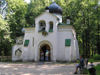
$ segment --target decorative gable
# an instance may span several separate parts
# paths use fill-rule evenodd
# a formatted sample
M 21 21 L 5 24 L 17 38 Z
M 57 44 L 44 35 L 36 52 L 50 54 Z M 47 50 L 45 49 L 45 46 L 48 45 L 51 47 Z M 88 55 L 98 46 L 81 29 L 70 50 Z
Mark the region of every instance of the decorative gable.
M 43 12 L 42 14 L 35 18 L 35 24 L 38 24 L 40 22 L 38 21 L 44 20 L 46 22 L 51 22 L 49 21 L 56 22 L 58 18 L 58 17 L 52 14 L 47 12 Z
M 21 37 L 16 37 L 16 43 L 21 44 L 23 43 L 23 36 L 19 36 Z

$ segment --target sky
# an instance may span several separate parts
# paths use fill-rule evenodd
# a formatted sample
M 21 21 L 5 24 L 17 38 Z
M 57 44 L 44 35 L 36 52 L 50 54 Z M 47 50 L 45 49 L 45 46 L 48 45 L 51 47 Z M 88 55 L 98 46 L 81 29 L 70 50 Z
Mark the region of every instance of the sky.
M 30 0 L 24 0 L 28 3 L 30 3 Z

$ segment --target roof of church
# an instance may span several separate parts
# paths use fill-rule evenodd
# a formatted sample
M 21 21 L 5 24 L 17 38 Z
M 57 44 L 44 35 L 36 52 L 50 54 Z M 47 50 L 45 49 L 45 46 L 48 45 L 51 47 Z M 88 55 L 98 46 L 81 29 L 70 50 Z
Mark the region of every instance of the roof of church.
M 26 28 L 35 27 L 35 25 L 32 25 L 30 26 L 23 27 Z
M 57 24 L 60 26 L 64 25 L 68 25 L 70 24 L 62 23 Z
M 51 5 L 46 7 L 45 10 L 49 9 L 50 14 L 51 13 L 55 13 L 62 14 L 63 12 L 61 7 L 54 2 L 51 4 Z

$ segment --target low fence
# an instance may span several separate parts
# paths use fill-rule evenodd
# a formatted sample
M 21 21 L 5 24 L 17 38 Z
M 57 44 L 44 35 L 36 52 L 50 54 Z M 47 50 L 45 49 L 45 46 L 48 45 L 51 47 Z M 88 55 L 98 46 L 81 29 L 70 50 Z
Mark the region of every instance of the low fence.
M 11 60 L 12 56 L 0 56 L 0 62 L 5 62 L 12 61 L 12 58 Z

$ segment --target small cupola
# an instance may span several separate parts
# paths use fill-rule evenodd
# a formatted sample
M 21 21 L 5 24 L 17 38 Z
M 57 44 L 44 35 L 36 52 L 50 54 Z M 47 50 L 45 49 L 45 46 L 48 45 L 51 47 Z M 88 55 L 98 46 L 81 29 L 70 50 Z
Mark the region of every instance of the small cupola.
M 48 5 L 45 9 L 46 12 L 49 12 L 49 8 Z
M 66 23 L 69 24 L 70 24 L 70 17 L 67 17 L 67 19 Z

